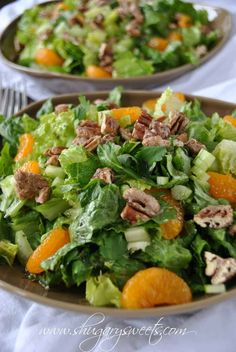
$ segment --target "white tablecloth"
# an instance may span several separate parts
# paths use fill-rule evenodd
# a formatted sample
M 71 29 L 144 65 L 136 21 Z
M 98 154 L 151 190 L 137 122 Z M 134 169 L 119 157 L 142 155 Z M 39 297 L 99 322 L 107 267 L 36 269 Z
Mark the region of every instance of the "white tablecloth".
M 162 318 L 162 317 L 138 320 L 130 320 L 112 319 L 98 314 L 92 317 L 71 313 L 42 306 L 1 290 L 0 295 L 0 352 L 53 352 L 106 351 L 138 351 L 149 352 L 153 351 L 166 352 L 196 352 L 200 351 L 217 352 L 236 352 L 236 336 L 235 332 L 236 320 L 236 298 L 193 314 Z M 234 25 L 232 36 L 230 40 L 219 54 L 209 62 L 196 70 L 176 80 L 170 84 L 175 90 L 209 96 L 236 102 L 236 62 L 235 58 L 236 38 L 236 29 Z M 20 13 L 25 8 L 39 1 L 35 0 L 20 0 L 0 10 L 0 31 L 14 17 Z M 36 81 L 26 76 L 29 95 L 36 99 L 47 97 L 53 94 L 49 87 L 42 89 Z M 236 0 L 208 0 L 208 4 L 221 6 L 229 9 L 233 14 L 235 21 L 236 15 Z M 8 69 L 0 61 L 0 72 L 7 71 L 11 76 L 11 80 L 18 80 L 21 75 Z M 94 328 L 93 334 L 87 330 L 89 326 Z M 59 91 L 56 85 L 54 90 Z M 137 329 L 131 331 L 131 327 Z

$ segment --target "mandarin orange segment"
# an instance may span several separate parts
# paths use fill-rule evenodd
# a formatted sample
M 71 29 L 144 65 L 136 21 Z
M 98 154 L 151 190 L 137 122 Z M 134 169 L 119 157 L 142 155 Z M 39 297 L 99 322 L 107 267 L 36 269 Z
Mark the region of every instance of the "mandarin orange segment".
M 34 140 L 32 134 L 27 133 L 22 135 L 19 138 L 19 145 L 18 149 L 17 154 L 15 157 L 15 161 L 18 161 L 25 158 L 30 154 L 31 154 L 33 150 Z
M 180 14 L 179 13 L 178 20 L 178 26 L 181 28 L 187 28 L 191 26 L 192 25 L 192 21 L 190 17 L 188 15 Z
M 231 115 L 228 115 L 224 116 L 224 121 L 228 123 L 234 127 L 236 128 L 236 118 Z
M 168 44 L 168 40 L 164 38 L 158 37 L 154 37 L 150 39 L 148 43 L 148 46 L 152 48 L 160 51 L 164 51 L 167 48 Z
M 92 78 L 111 78 L 112 76 L 113 75 L 102 67 L 94 65 L 89 65 L 86 70 L 86 73 L 87 77 Z
M 58 2 L 57 9 L 59 11 L 65 11 L 70 9 L 68 5 L 62 2 L 60 2 L 59 4 Z
M 118 120 L 122 119 L 125 116 L 130 116 L 132 124 L 133 123 L 141 116 L 142 111 L 140 107 L 133 106 L 135 107 L 127 107 L 112 109 L 111 112 L 113 117 Z
M 173 207 L 175 208 L 176 212 L 176 218 L 174 219 L 169 220 L 166 222 L 160 225 L 161 233 L 164 239 L 169 240 L 174 238 L 178 236 L 181 232 L 183 228 L 184 220 L 184 213 L 183 208 L 180 202 L 174 199 L 169 191 L 165 190 L 167 191 L 161 196 L 161 198 Z
M 143 102 L 143 108 L 147 110 L 154 110 L 157 102 L 158 98 L 154 99 L 149 99 Z
M 29 161 L 23 164 L 20 168 L 21 171 L 35 174 L 41 174 L 41 170 L 38 162 L 36 161 L 33 160 Z
M 42 48 L 38 49 L 35 56 L 35 60 L 37 64 L 47 66 L 62 66 L 64 61 L 54 50 L 47 48 Z
M 168 40 L 171 41 L 180 41 L 182 40 L 182 36 L 180 32 L 174 31 L 172 31 L 168 36 Z
M 145 269 L 138 272 L 127 281 L 122 291 L 121 304 L 123 308 L 132 309 L 145 308 L 149 308 L 161 305 L 167 305 L 182 304 L 191 302 L 192 298 L 191 290 L 185 281 L 174 273 L 164 268 L 152 267 L 151 268 Z
M 26 270 L 31 273 L 33 274 L 37 274 L 41 273 L 45 270 L 40 266 L 42 262 L 53 255 L 62 247 L 66 244 L 70 242 L 69 232 L 66 230 L 61 228 L 57 228 L 52 230 L 42 243 L 38 246 L 29 258 L 27 263 L 26 266 Z
M 185 95 L 181 92 L 175 92 L 174 94 L 176 98 L 178 98 L 181 102 L 185 102 L 186 100 Z
M 212 196 L 217 199 L 222 198 L 227 200 L 231 203 L 236 203 L 236 179 L 230 175 L 226 175 L 214 172 L 208 172 L 209 178 L 208 182 L 210 186 L 209 192 L 211 196 Z

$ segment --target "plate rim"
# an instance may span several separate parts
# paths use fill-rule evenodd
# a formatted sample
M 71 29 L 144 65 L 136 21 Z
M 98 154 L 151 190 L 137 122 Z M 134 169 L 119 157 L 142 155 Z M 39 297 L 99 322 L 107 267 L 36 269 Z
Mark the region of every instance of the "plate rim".
M 20 19 L 22 17 L 23 13 L 11 21 L 4 29 L 0 35 L 0 57 L 5 64 L 12 68 L 16 70 L 27 74 L 35 77 L 47 79 L 59 79 L 75 81 L 89 83 L 99 83 L 103 84 L 108 83 L 116 84 L 139 83 L 147 81 L 149 78 L 152 81 L 157 80 L 156 85 L 159 79 L 172 80 L 194 69 L 196 69 L 216 55 L 222 49 L 229 39 L 231 35 L 233 27 L 233 17 L 231 12 L 226 9 L 221 7 L 198 3 L 193 3 L 193 5 L 197 5 L 207 9 L 215 10 L 218 14 L 223 14 L 228 18 L 229 24 L 229 29 L 218 42 L 215 47 L 210 50 L 204 57 L 200 59 L 199 63 L 195 65 L 193 64 L 185 64 L 181 66 L 161 72 L 150 75 L 139 76 L 135 77 L 113 78 L 96 78 L 96 79 L 83 76 L 76 75 L 63 73 L 51 72 L 30 68 L 26 66 L 21 65 L 10 60 L 5 56 L 2 49 L 4 37 L 7 36 L 7 33 L 11 27 L 15 25 Z M 47 1 L 39 4 L 41 7 L 56 1 Z
M 231 298 L 236 297 L 236 287 L 232 287 L 227 291 L 223 293 L 215 295 L 209 295 L 205 294 L 203 299 L 196 300 L 186 304 L 165 306 L 151 308 L 137 309 L 126 309 L 110 307 L 97 307 L 69 302 L 63 301 L 58 299 L 47 297 L 47 295 L 41 295 L 13 285 L 0 278 L 0 288 L 12 293 L 16 294 L 26 299 L 48 306 L 68 311 L 72 311 L 77 314 L 93 314 L 98 312 L 107 316 L 123 318 L 138 318 L 162 316 L 181 314 L 188 313 L 210 307 L 215 304 L 223 302 Z M 75 98 L 75 99 L 80 95 L 84 95 L 92 99 L 98 95 L 105 96 L 109 91 L 104 89 L 103 91 L 87 92 L 78 92 L 67 94 L 56 95 L 51 98 L 53 102 L 57 103 L 59 100 Z M 224 104 L 228 108 L 236 108 L 236 104 L 219 99 L 209 98 L 202 96 L 186 94 L 186 98 L 190 100 L 196 98 L 206 103 L 211 103 L 212 105 L 216 103 Z M 161 91 L 135 90 L 126 90 L 122 93 L 129 96 L 136 95 L 144 98 L 152 96 L 160 96 Z M 47 99 L 43 99 L 32 103 L 25 108 L 17 113 L 16 116 L 19 116 L 33 108 L 37 108 L 43 104 Z

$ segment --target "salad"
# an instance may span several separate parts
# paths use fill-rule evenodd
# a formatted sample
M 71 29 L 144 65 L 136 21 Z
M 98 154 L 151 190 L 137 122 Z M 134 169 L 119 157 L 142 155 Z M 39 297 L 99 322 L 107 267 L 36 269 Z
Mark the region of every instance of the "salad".
M 0 159 L 0 261 L 10 265 L 18 261 L 24 267 L 28 278 L 37 281 L 46 288 L 59 285 L 80 287 L 89 303 L 96 306 L 114 305 L 125 308 L 139 308 L 191 302 L 193 296 L 203 293 L 220 293 L 233 283 L 233 278 L 236 274 L 236 167 L 236 116 L 235 111 L 223 118 L 216 113 L 211 116 L 205 115 L 198 100 L 188 102 L 183 93 L 175 93 L 169 87 L 159 98 L 145 101 L 142 106 L 121 107 L 122 89 L 118 87 L 111 91 L 106 100 L 89 101 L 83 96 L 79 96 L 78 105 L 61 104 L 54 107 L 50 100 L 46 101 L 38 112 L 36 120 L 27 115 L 8 119 L 0 117 L 0 131 L 3 141 Z
M 181 66 L 188 63 L 198 64 L 201 57 L 205 56 L 218 42 L 220 35 L 208 18 L 208 12 L 202 9 L 198 10 L 190 3 L 179 0 L 125 1 L 87 0 L 66 0 L 41 6 L 36 6 L 25 11 L 18 24 L 15 40 L 15 48 L 18 54 L 17 62 L 21 65 L 41 70 L 85 76 L 91 78 L 124 78 L 148 75 Z

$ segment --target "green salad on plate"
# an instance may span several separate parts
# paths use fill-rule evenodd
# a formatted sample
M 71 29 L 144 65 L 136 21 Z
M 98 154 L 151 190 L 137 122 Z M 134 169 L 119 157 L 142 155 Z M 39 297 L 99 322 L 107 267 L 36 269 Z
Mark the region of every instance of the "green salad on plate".
M 167 304 L 178 304 L 190 302 L 195 295 L 203 293 L 222 293 L 232 284 L 236 271 L 236 118 L 235 112 L 222 118 L 217 112 L 210 116 L 205 115 L 198 100 L 188 101 L 183 93 L 175 93 L 169 88 L 158 98 L 144 101 L 142 106 L 122 106 L 122 89 L 118 87 L 109 93 L 108 99 L 91 102 L 81 95 L 77 105 L 63 104 L 54 106 L 50 100 L 45 102 L 34 119 L 27 115 L 7 119 L 0 116 L 0 133 L 2 137 L 2 147 L 0 157 L 0 262 L 10 265 L 18 261 L 25 269 L 28 279 L 37 281 L 46 288 L 59 285 L 80 287 L 89 303 L 96 306 L 114 305 L 125 308 L 141 308 Z
M 92 78 L 125 78 L 149 75 L 178 67 L 187 64 L 198 64 L 200 59 L 206 55 L 216 44 L 221 37 L 208 17 L 208 12 L 204 9 L 196 9 L 193 4 L 179 0 L 126 1 L 80 0 L 64 0 L 64 1 L 35 6 L 25 11 L 18 23 L 15 41 L 15 47 L 18 54 L 17 62 L 21 65 L 36 69 L 82 76 Z

